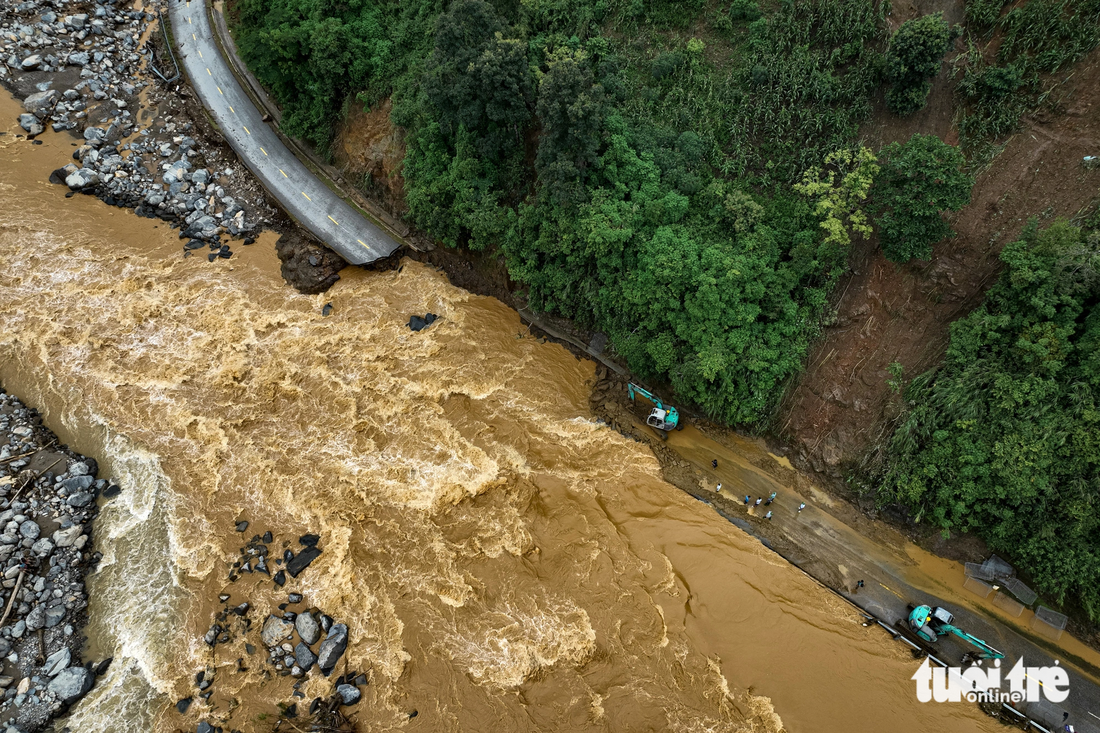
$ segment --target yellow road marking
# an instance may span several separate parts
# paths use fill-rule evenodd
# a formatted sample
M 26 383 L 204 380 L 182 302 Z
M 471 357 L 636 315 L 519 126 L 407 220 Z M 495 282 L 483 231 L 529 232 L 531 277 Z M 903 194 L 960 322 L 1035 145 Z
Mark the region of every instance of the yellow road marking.
M 260 148 L 264 155 L 267 156 L 268 154 L 265 149 L 263 149 L 262 147 Z
M 193 32 L 192 36 L 193 34 L 193 40 L 197 41 L 197 38 L 195 34 Z
M 892 593 L 900 599 L 904 599 L 903 596 L 898 593 L 892 589 L 879 582 L 879 585 L 885 589 Z
M 207 69 L 208 75 L 212 76 L 212 74 L 208 67 Z
M 301 192 L 303 196 L 307 198 L 307 200 L 313 201 L 312 200 L 305 192 Z
M 357 240 L 360 245 L 366 246 L 364 242 L 360 239 L 358 240 Z
M 203 56 L 200 49 L 198 52 L 201 60 L 202 58 L 203 60 Z
M 217 87 L 219 94 L 225 95 L 224 94 L 224 93 L 220 88 L 220 86 Z
M 330 215 L 328 217 L 332 222 L 338 226 L 340 226 L 338 222 Z
M 229 107 L 232 113 L 233 112 L 235 115 L 235 111 L 231 105 Z
M 285 177 L 283 178 L 288 178 L 287 174 L 281 169 L 279 169 L 279 172 Z
M 191 24 L 192 23 L 191 18 L 189 15 L 188 20 L 189 24 Z
M 247 127 L 243 125 L 242 126 L 247 134 L 251 134 Z

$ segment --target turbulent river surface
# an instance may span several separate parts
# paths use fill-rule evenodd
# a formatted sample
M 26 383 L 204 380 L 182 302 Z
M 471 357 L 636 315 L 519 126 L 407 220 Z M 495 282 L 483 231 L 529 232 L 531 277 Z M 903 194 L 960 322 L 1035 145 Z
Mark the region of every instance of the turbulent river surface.
M 0 107 L 0 258 L 0 380 L 42 411 L 63 440 L 95 456 L 125 489 L 97 519 L 96 542 L 105 559 L 90 580 L 90 652 L 116 661 L 68 721 L 75 731 L 188 731 L 209 714 L 242 731 L 266 731 L 279 701 L 291 702 L 291 678 L 274 676 L 262 654 L 247 655 L 245 640 L 259 646 L 259 622 L 291 591 L 350 627 L 349 669 L 370 670 L 371 682 L 354 714 L 361 730 L 429 731 L 993 731 L 997 726 L 971 705 L 919 704 L 910 677 L 917 667 L 907 651 L 876 629 L 865 629 L 852 608 L 694 499 L 662 481 L 652 453 L 594 421 L 586 408 L 595 365 L 526 335 L 517 315 L 500 303 L 451 286 L 444 275 L 414 262 L 390 272 L 349 272 L 327 295 L 301 296 L 280 282 L 270 236 L 229 260 L 183 259 L 175 231 L 47 183 L 48 173 L 68 160 L 72 139 L 48 133 L 39 147 L 15 138 L 16 103 L 5 97 Z M 249 536 L 272 530 L 276 552 L 308 531 L 320 534 L 323 555 L 279 592 L 265 575 L 250 575 L 230 584 L 227 572 Z M 252 604 L 253 635 L 210 650 L 201 639 L 219 611 L 221 592 Z M 181 717 L 173 703 L 195 693 L 194 674 L 210 663 L 218 669 L 210 708 L 198 701 Z M 409 315 L 430 311 L 442 318 L 421 334 L 406 328 Z M 304 688 L 307 702 L 332 684 L 314 680 Z M 233 529 L 239 519 L 252 523 L 244 536 Z

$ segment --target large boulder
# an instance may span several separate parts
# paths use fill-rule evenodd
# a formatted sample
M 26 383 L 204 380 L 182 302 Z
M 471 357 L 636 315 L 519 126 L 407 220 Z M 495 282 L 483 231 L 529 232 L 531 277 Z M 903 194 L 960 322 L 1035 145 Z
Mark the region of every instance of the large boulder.
M 70 494 L 89 489 L 93 484 L 95 480 L 93 476 L 85 475 L 76 475 L 61 481 L 61 486 Z
M 77 539 L 83 532 L 83 525 L 73 525 L 66 529 L 59 529 L 52 534 L 53 540 L 57 547 L 71 547 Z
M 163 174 L 163 181 L 165 185 L 169 185 L 184 181 L 187 171 L 190 166 L 189 162 L 185 160 L 180 160 L 170 166 Z
M 88 169 L 80 169 L 67 177 L 64 182 L 72 191 L 80 191 L 93 186 L 99 183 L 99 177 L 97 173 Z
M 66 610 L 65 605 L 59 602 L 48 607 L 45 612 L 44 623 L 44 628 L 52 628 L 60 624 L 65 616 Z
M 60 650 L 50 655 L 45 661 L 43 669 L 48 676 L 55 677 L 62 671 L 68 667 L 71 661 L 71 650 L 67 647 L 63 647 Z
M 28 519 L 19 524 L 19 532 L 21 536 L 27 539 L 34 540 L 40 536 L 41 532 L 40 526 L 33 520 Z
M 25 58 L 21 63 L 21 68 L 25 71 L 36 70 L 42 63 L 42 57 L 38 54 L 34 54 Z
M 317 661 L 317 657 L 305 643 L 300 642 L 295 646 L 294 655 L 296 664 L 304 671 L 308 671 L 313 665 Z
M 336 691 L 337 695 L 341 698 L 342 705 L 352 705 L 360 701 L 361 695 L 359 689 L 352 685 L 348 684 L 342 684 L 337 686 Z
M 54 544 L 49 538 L 41 538 L 34 542 L 31 548 L 32 553 L 38 558 L 43 559 L 47 557 L 54 549 Z
M 84 491 L 86 492 L 79 492 L 68 497 L 67 502 L 70 506 L 81 508 L 90 505 L 94 500 L 94 494 Z
M 19 116 L 19 120 L 20 127 L 30 135 L 35 136 L 41 134 L 45 128 L 34 114 L 24 113 Z
M 81 51 L 79 52 L 71 53 L 68 57 L 68 64 L 76 66 L 84 67 L 90 62 L 91 58 L 88 52 Z
M 320 637 L 321 629 L 312 613 L 305 612 L 298 615 L 295 620 L 295 627 L 299 636 L 305 644 L 312 645 L 317 642 Z
M 326 677 L 330 674 L 345 651 L 348 643 L 348 630 L 346 624 L 334 624 L 330 629 L 325 640 L 321 643 L 318 654 L 318 664 Z
M 94 682 L 93 675 L 86 669 L 82 667 L 69 667 L 58 673 L 48 685 L 48 689 L 64 704 L 68 704 L 80 698 L 90 690 Z
M 27 630 L 34 631 L 45 627 L 46 615 L 46 606 L 42 602 L 33 607 L 24 620 Z
M 49 180 L 50 184 L 63 185 L 67 177 L 80 169 L 75 165 L 70 163 L 62 168 L 57 169 L 51 173 Z
M 62 96 L 57 90 L 50 90 L 36 93 L 29 96 L 24 100 L 24 109 L 41 120 L 46 119 L 52 112 L 55 106 Z
M 99 145 L 106 141 L 108 131 L 98 127 L 87 127 L 84 131 L 83 136 L 86 142 L 92 145 Z
M 291 637 L 294 629 L 294 624 L 284 619 L 271 615 L 265 620 L 261 633 L 261 638 L 264 644 L 268 647 L 275 647 Z
M 295 578 L 318 557 L 323 553 L 318 547 L 310 546 L 304 549 L 297 555 L 288 562 L 286 568 L 288 573 Z

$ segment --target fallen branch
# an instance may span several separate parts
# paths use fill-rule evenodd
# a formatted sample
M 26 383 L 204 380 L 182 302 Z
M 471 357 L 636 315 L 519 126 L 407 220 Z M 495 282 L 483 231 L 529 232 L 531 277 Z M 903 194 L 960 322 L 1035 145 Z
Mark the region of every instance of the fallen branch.
M 19 573 L 18 577 L 5 611 L 2 618 L 0 616 L 0 627 L 5 622 L 9 615 L 13 606 L 15 598 L 17 597 L 25 572 L 22 568 Z
M 46 445 L 26 453 L 2 459 L 0 459 L 0 465 L 2 465 L 26 457 L 31 456 L 41 451 L 46 450 L 56 444 L 56 438 Z
M 63 456 L 57 459 L 44 470 L 37 472 L 31 472 L 32 476 L 28 477 L 9 500 L 7 506 L 10 507 L 19 496 L 22 491 L 64 459 L 66 458 Z

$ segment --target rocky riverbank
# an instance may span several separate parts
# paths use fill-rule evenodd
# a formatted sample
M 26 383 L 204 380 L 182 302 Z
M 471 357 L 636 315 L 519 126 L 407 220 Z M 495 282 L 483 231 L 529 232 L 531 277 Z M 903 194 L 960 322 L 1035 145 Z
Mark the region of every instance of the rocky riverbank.
M 84 578 L 101 559 L 92 547 L 91 524 L 97 513 L 97 497 L 111 498 L 121 491 L 115 483 L 97 477 L 97 461 L 72 452 L 42 425 L 37 411 L 22 404 L 17 397 L 0 392 L 0 565 L 3 607 L 0 623 L 0 690 L 0 723 L 5 733 L 40 731 L 92 688 L 98 675 L 104 673 L 112 660 L 87 660 L 82 657 L 82 629 L 86 621 L 87 595 Z
M 155 81 L 150 66 L 174 67 L 167 53 L 162 61 L 155 52 L 157 16 L 121 2 L 90 3 L 50 0 L 43 2 L 25 2 L 9 7 L 0 18 L 7 67 L 0 76 L 24 101 L 25 113 L 19 117 L 20 127 L 32 138 L 46 131 L 79 133 L 83 142 L 73 153 L 74 161 L 57 170 L 51 180 L 76 192 L 95 195 L 112 205 L 134 208 L 139 215 L 160 218 L 179 228 L 186 242 L 184 257 L 200 247 L 209 248 L 208 260 L 231 257 L 231 248 L 221 237 L 239 237 L 248 245 L 262 223 L 263 199 L 216 146 L 204 144 L 205 137 L 184 109 L 187 91 Z
M 162 219 L 180 231 L 182 257 L 203 256 L 209 261 L 232 258 L 234 245 L 251 245 L 263 227 L 291 228 L 286 219 L 208 121 L 175 66 L 164 39 L 156 4 L 137 11 L 130 2 L 73 0 L 30 0 L 18 4 L 0 3 L 0 82 L 25 103 L 19 123 L 29 140 L 50 132 L 74 135 L 73 161 L 55 170 L 50 181 L 69 187 L 71 193 L 94 195 L 111 205 L 134 209 L 138 215 Z M 284 273 L 292 285 L 316 288 L 318 282 L 334 282 L 332 256 L 317 256 L 310 241 L 296 237 L 278 250 L 289 266 Z

